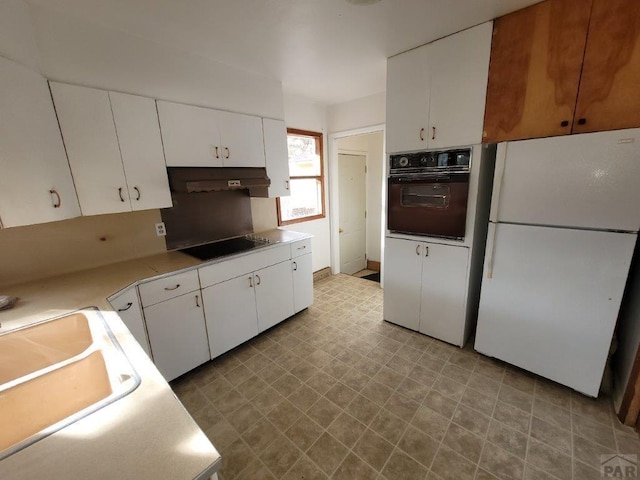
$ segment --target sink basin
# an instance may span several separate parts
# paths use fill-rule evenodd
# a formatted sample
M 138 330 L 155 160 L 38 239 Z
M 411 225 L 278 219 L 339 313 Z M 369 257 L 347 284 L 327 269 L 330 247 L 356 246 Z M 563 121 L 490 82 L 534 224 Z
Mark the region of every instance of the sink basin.
M 0 385 L 68 359 L 80 354 L 91 346 L 93 341 L 87 317 L 81 313 L 76 313 L 61 318 L 22 329 L 0 336 Z
M 0 335 L 0 460 L 116 401 L 132 392 L 140 383 L 140 379 L 98 309 L 85 309 L 79 312 Z

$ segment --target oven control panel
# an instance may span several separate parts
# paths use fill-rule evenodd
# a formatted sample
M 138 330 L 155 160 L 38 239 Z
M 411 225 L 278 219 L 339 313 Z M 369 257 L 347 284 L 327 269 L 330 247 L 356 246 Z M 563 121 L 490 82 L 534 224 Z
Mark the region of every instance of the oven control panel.
M 469 171 L 471 160 L 471 147 L 464 149 L 460 149 L 440 151 L 417 152 L 413 153 L 392 155 L 390 157 L 390 174 L 409 173 L 413 171 L 417 172 L 446 170 L 449 171 Z

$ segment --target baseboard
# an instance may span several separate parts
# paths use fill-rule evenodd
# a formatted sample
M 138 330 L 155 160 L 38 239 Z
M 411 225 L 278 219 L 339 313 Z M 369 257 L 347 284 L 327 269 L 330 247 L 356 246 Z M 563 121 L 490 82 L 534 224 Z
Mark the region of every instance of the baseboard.
M 367 267 L 366 265 L 367 270 L 371 270 L 376 272 L 380 272 L 381 270 L 381 262 L 375 261 L 367 260 Z
M 328 277 L 331 276 L 331 267 L 327 267 L 313 273 L 313 281 L 316 282 L 323 279 Z

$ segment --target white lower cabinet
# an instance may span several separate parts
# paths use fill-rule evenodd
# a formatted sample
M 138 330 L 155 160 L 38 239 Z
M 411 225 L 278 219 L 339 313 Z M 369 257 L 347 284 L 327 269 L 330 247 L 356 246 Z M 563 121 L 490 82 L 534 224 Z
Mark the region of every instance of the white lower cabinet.
M 313 303 L 313 280 L 312 257 L 311 253 L 309 253 L 292 259 L 291 263 L 293 279 L 293 289 L 294 313 L 298 313 L 308 307 Z
M 211 358 L 210 354 L 200 290 L 196 291 L 143 308 L 154 362 L 167 381 L 172 380 L 206 362 Z
M 462 345 L 466 315 L 469 251 L 466 247 L 414 241 L 387 237 L 385 245 L 384 312 L 384 319 L 388 321 L 456 345 Z
M 109 302 L 118 314 L 136 340 L 144 350 L 150 358 L 152 357 L 140 302 L 138 295 L 137 288 L 133 286 L 116 296 L 109 298 Z
M 257 271 L 254 275 L 256 304 L 258 317 L 258 325 L 259 333 L 272 327 L 283 320 L 293 315 L 294 308 L 291 263 L 287 261 Z
M 208 287 L 202 290 L 209 343 L 211 352 L 211 358 L 215 358 L 250 339 L 258 334 L 258 322 L 256 309 L 253 274 L 249 274 Z

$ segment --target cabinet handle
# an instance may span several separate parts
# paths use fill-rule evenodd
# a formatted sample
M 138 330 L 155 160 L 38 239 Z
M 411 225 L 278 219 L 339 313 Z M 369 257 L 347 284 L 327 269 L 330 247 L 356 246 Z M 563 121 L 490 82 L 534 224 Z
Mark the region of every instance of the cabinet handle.
M 420 253 L 420 244 L 417 244 L 416 247 L 416 255 L 418 255 L 419 257 Z
M 285 182 L 285 189 L 288 190 L 289 190 L 289 182 L 291 181 L 287 180 Z
M 230 149 L 227 147 L 224 148 L 224 149 L 226 153 L 225 159 L 229 159 L 230 157 Z
M 295 262 L 293 262 L 293 267 L 294 265 L 293 271 L 297 271 L 297 263 Z
M 176 284 L 176 286 L 174 287 L 165 287 L 164 290 L 168 291 L 172 291 L 178 289 L 180 286 L 180 284 Z
M 122 191 L 123 190 L 122 187 L 119 187 L 118 190 L 119 197 L 121 201 L 121 202 L 125 202 L 125 200 L 123 196 Z
M 118 312 L 123 312 L 129 310 L 132 306 L 132 302 L 128 302 L 125 307 L 118 309 Z
M 251 277 L 253 276 L 249 277 L 249 284 L 250 288 L 253 288 L 253 277 Z
M 136 201 L 140 201 L 141 197 L 141 193 L 139 188 L 136 186 L 134 186 L 134 190 L 135 190 L 137 194 Z
M 215 146 L 215 156 L 218 160 L 220 158 L 219 153 L 219 147 L 217 146 Z
M 261 283 L 261 279 L 260 276 L 256 274 L 255 277 L 256 275 L 256 280 L 257 280 L 256 284 L 258 287 Z
M 425 257 L 428 257 L 429 255 L 429 246 L 425 246 Z
M 587 122 L 586 118 L 581 118 L 578 120 L 578 124 L 581 125 L 585 125 Z
M 297 247 L 297 250 L 302 250 L 306 249 L 306 245 L 304 245 L 300 247 Z
M 569 124 L 570 123 L 566 120 L 565 120 L 560 123 L 561 127 L 567 127 Z
M 61 204 L 61 198 L 59 194 L 55 189 L 52 189 L 48 192 L 53 196 L 55 196 L 55 198 L 53 206 L 55 208 L 60 208 Z
M 421 128 L 419 133 L 419 137 L 421 141 L 424 141 L 424 133 L 425 129 L 423 128 Z
M 432 140 L 435 140 L 436 134 L 436 128 L 434 125 L 432 128 Z
M 199 295 L 195 295 L 196 305 L 199 309 L 200 306 L 199 301 Z

